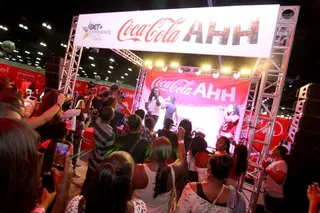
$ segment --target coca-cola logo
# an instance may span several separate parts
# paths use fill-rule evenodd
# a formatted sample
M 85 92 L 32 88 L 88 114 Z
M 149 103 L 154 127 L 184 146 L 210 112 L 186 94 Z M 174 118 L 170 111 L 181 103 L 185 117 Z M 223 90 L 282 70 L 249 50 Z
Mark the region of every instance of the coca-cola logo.
M 9 67 L 0 67 L 0 72 L 3 73 L 9 73 Z
M 133 99 L 134 97 L 134 93 L 126 93 L 126 98 Z
M 28 74 L 20 72 L 18 72 L 17 75 L 17 80 L 25 81 L 29 81 L 28 80 L 32 82 L 35 80 L 35 76 L 32 74 Z
M 161 90 L 170 92 L 171 93 L 175 93 L 179 94 L 190 95 L 191 94 L 193 90 L 192 85 L 193 85 L 197 82 L 193 81 L 191 81 L 184 79 L 179 79 L 175 81 L 164 80 L 162 76 L 158 76 L 153 82 L 152 81 L 151 88 L 157 87 Z
M 132 18 L 124 23 L 118 32 L 117 39 L 120 41 L 126 41 L 131 40 L 135 42 L 140 41 L 158 43 L 156 42 L 169 43 L 174 43 L 178 39 L 181 32 L 178 27 L 187 20 L 183 18 L 175 19 L 167 18 L 162 18 L 151 24 L 142 24 L 142 25 L 134 23 L 134 21 Z

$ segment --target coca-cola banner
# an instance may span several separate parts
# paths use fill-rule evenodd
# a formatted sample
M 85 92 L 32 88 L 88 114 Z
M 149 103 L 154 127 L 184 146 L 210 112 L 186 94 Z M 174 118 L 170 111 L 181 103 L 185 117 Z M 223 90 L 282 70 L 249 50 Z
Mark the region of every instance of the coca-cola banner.
M 187 119 L 191 121 L 193 125 L 193 129 L 205 133 L 208 140 L 209 146 L 214 147 L 217 136 L 225 136 L 237 141 L 241 129 L 241 125 L 243 119 L 250 81 L 246 80 L 237 80 L 232 78 L 224 79 L 225 78 L 215 79 L 211 76 L 198 76 L 194 74 L 188 73 L 153 71 L 148 71 L 146 78 L 141 100 L 140 108 L 146 109 L 152 114 L 159 116 L 155 131 L 163 127 L 164 117 L 167 116 L 172 117 L 175 123 L 179 123 L 182 119 Z M 161 105 L 160 109 L 156 107 L 156 99 L 153 95 L 152 90 L 157 87 L 160 91 L 159 98 Z M 166 111 L 174 110 L 176 108 L 177 115 Z M 171 104 L 174 96 L 174 108 Z
M 87 14 L 79 16 L 75 38 L 75 44 L 79 46 L 83 46 L 99 48 L 106 48 L 127 49 L 144 51 L 165 52 L 186 53 L 216 55 L 222 55 L 269 58 L 270 54 L 279 10 L 279 5 L 257 5 L 252 6 L 211 7 L 163 10 L 142 11 L 94 14 Z

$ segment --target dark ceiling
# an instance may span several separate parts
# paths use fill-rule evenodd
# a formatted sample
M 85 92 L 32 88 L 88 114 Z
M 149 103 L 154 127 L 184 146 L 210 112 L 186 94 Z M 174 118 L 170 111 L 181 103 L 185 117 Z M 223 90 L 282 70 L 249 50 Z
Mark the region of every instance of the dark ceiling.
M 0 5 L 0 25 L 6 26 L 9 30 L 5 31 L 0 29 L 0 41 L 9 40 L 15 42 L 19 53 L 13 53 L 12 56 L 17 61 L 22 60 L 22 63 L 31 63 L 35 65 L 37 58 L 41 58 L 39 66 L 44 66 L 44 56 L 54 55 L 64 57 L 65 48 L 60 44 L 67 44 L 72 17 L 79 14 L 104 12 L 172 8 L 199 7 L 204 7 L 208 6 L 208 0 L 119 0 L 115 1 L 107 0 L 75 0 L 64 1 L 60 0 L 50 1 L 29 1 L 3 0 Z M 299 87 L 310 82 L 320 82 L 320 79 L 316 73 L 320 67 L 320 32 L 320 0 L 258 0 L 254 1 L 248 0 L 212 0 L 215 6 L 262 4 L 301 5 L 301 10 L 297 30 L 288 70 L 288 78 L 283 97 L 282 104 L 290 107 L 295 99 L 294 94 Z M 103 49 L 96 53 L 90 49 L 84 49 L 81 66 L 89 78 L 93 78 L 95 71 L 103 80 L 107 77 L 114 82 L 118 80 L 130 85 L 135 86 L 139 68 L 109 50 Z M 161 58 L 170 63 L 173 59 L 184 65 L 198 66 L 207 61 L 218 60 L 213 56 L 140 52 L 134 52 L 144 59 L 156 59 Z M 230 57 L 223 57 L 223 61 L 227 63 L 237 63 L 238 59 Z M 42 26 L 43 21 L 50 24 L 52 29 L 50 30 Z M 19 27 L 19 23 L 27 26 L 28 30 Z M 252 60 L 247 59 L 246 63 L 253 63 Z M 80 76 L 86 77 L 81 70 Z M 44 41 L 46 47 L 39 44 Z M 111 62 L 109 58 L 113 58 L 116 62 Z M 94 58 L 94 60 L 89 59 L 89 56 Z M 127 69 L 132 67 L 132 72 Z M 30 54 L 24 52 L 29 50 Z M 42 51 L 43 55 L 37 53 Z M 109 65 L 114 68 L 110 70 Z M 22 58 L 17 58 L 18 54 Z M 90 65 L 95 63 L 95 67 Z M 112 73 L 107 73 L 108 69 Z

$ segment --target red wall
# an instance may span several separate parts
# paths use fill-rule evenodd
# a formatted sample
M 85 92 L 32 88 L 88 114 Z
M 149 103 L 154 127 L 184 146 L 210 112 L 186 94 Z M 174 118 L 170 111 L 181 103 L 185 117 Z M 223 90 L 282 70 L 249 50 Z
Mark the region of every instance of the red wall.
M 22 82 L 25 81 L 35 82 L 36 89 L 38 89 L 39 93 L 40 94 L 41 94 L 45 85 L 45 76 L 44 74 L 29 70 L 0 63 L 0 76 L 6 76 L 10 77 L 10 79 L 16 83 L 17 87 L 17 88 L 21 88 Z M 96 84 L 96 87 L 91 89 L 88 88 L 88 82 L 77 80 L 76 84 L 75 91 L 79 93 L 79 95 L 87 93 L 90 91 L 94 94 L 99 94 L 109 89 L 108 85 L 104 85 Z M 123 88 L 120 90 L 126 93 L 126 99 L 123 101 L 128 103 L 128 108 L 131 109 L 133 102 L 134 95 L 135 91 Z

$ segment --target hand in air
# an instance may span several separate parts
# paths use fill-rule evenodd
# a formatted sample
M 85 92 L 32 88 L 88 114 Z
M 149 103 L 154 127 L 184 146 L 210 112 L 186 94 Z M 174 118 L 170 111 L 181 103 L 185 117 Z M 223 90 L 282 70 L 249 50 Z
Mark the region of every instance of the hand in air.
M 52 168 L 53 173 L 53 177 L 55 186 L 55 190 L 57 193 L 57 195 L 63 195 L 67 193 L 68 193 L 68 184 L 71 184 L 72 170 L 70 166 L 70 160 L 69 155 L 70 157 L 70 152 L 68 152 L 66 156 L 66 159 L 64 169 L 62 172 L 55 168 Z
M 45 209 L 49 209 L 48 208 L 54 200 L 57 193 L 56 192 L 50 193 L 47 191 L 48 190 L 44 188 L 42 192 L 41 201 L 41 203 L 39 203 L 45 207 Z
M 308 198 L 311 204 L 312 203 L 318 204 L 320 201 L 320 196 L 318 187 L 318 183 L 314 183 L 314 184 L 308 187 L 307 194 Z
M 57 99 L 57 103 L 60 105 L 63 105 L 66 99 L 65 95 L 61 93 L 60 93 Z
M 183 127 L 179 126 L 178 129 L 178 139 L 180 140 L 184 140 L 185 133 L 185 129 Z

